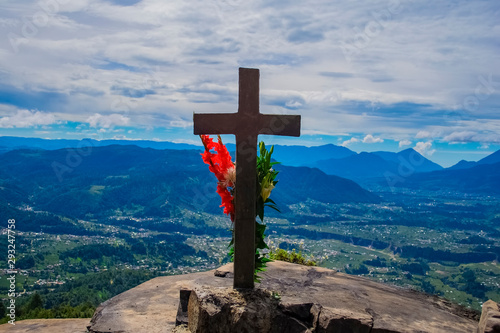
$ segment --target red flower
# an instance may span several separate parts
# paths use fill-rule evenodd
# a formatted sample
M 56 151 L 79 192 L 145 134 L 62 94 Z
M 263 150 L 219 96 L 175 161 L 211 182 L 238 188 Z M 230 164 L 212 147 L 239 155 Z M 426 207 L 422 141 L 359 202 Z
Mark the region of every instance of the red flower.
M 222 142 L 220 136 L 218 136 L 218 142 L 213 142 L 213 139 L 206 135 L 199 135 L 205 147 L 205 152 L 201 154 L 204 162 L 209 165 L 209 170 L 215 175 L 218 180 L 217 192 L 221 197 L 223 203 L 219 206 L 224 208 L 224 213 L 230 215 L 232 221 L 234 221 L 234 207 L 232 191 L 233 191 L 235 183 L 235 166 L 227 149 Z
M 233 197 L 230 192 L 227 188 L 220 185 L 218 185 L 217 188 L 217 193 L 221 196 L 222 202 L 223 203 L 219 206 L 224 208 L 224 213 L 230 215 L 231 221 L 234 221 L 235 210 L 233 202 Z

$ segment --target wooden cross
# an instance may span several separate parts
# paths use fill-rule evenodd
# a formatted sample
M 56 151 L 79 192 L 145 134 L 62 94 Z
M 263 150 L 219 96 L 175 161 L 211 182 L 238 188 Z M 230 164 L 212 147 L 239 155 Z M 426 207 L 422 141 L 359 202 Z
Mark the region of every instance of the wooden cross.
M 256 176 L 257 138 L 259 134 L 268 134 L 288 136 L 300 136 L 300 115 L 283 115 L 261 114 L 259 110 L 259 69 L 239 68 L 239 101 L 237 113 L 194 114 L 194 134 L 236 134 L 236 174 L 235 197 L 234 246 L 234 288 L 254 288 L 255 235 L 256 203 Z

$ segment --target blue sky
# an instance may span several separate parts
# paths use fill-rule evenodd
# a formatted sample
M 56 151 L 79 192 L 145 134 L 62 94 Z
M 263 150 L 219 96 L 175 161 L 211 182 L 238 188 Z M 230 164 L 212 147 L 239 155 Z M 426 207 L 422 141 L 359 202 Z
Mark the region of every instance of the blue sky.
M 477 160 L 500 148 L 500 4 L 499 0 L 455 1 L 376 0 L 366 1 L 253 1 L 231 0 L 179 1 L 149 0 L 46 0 L 38 1 L 6 0 L 0 3 L 0 135 L 52 138 L 112 138 L 147 139 L 199 143 L 192 133 L 192 112 L 236 112 L 238 67 L 252 67 L 261 69 L 261 113 L 302 114 L 302 138 L 264 137 L 270 143 L 316 145 L 329 143 L 343 145 L 357 152 L 381 150 L 396 151 L 412 147 L 442 166 L 449 166 L 462 159 Z

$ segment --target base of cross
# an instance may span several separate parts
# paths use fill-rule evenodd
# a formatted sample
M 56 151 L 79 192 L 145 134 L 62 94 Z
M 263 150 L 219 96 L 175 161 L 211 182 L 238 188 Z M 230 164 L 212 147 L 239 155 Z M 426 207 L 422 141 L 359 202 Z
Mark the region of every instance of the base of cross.
M 340 273 L 333 270 L 276 261 L 268 264 L 267 272 L 262 273 L 262 282 L 253 289 L 232 289 L 233 264 L 229 264 L 212 271 L 181 275 L 157 277 L 117 296 L 102 304 L 96 311 L 89 327 L 90 333 L 107 332 L 133 333 L 138 332 L 331 332 L 476 332 L 478 328 L 479 313 L 453 304 L 444 299 L 379 283 L 363 278 Z M 485 315 L 483 327 L 488 327 L 487 318 L 495 318 L 492 305 Z

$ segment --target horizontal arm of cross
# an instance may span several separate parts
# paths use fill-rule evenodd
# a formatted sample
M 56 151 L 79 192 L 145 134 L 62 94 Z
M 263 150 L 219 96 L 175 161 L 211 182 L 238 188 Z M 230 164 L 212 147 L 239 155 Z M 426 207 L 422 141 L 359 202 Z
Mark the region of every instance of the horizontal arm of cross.
M 194 134 L 231 134 L 244 133 L 248 131 L 257 134 L 261 134 L 300 137 L 300 133 L 301 115 L 283 115 L 259 114 L 255 117 L 246 119 L 242 119 L 240 114 L 234 113 L 221 113 L 201 114 L 195 113 L 193 117 L 194 123 Z
M 237 130 L 238 118 L 238 113 L 222 113 L 200 114 L 196 113 L 193 115 L 194 125 L 194 135 L 215 134 L 235 134 Z
M 300 136 L 301 116 L 299 115 L 281 115 L 261 114 L 261 122 L 260 127 L 259 134 L 278 135 L 283 136 L 293 136 L 298 137 Z

